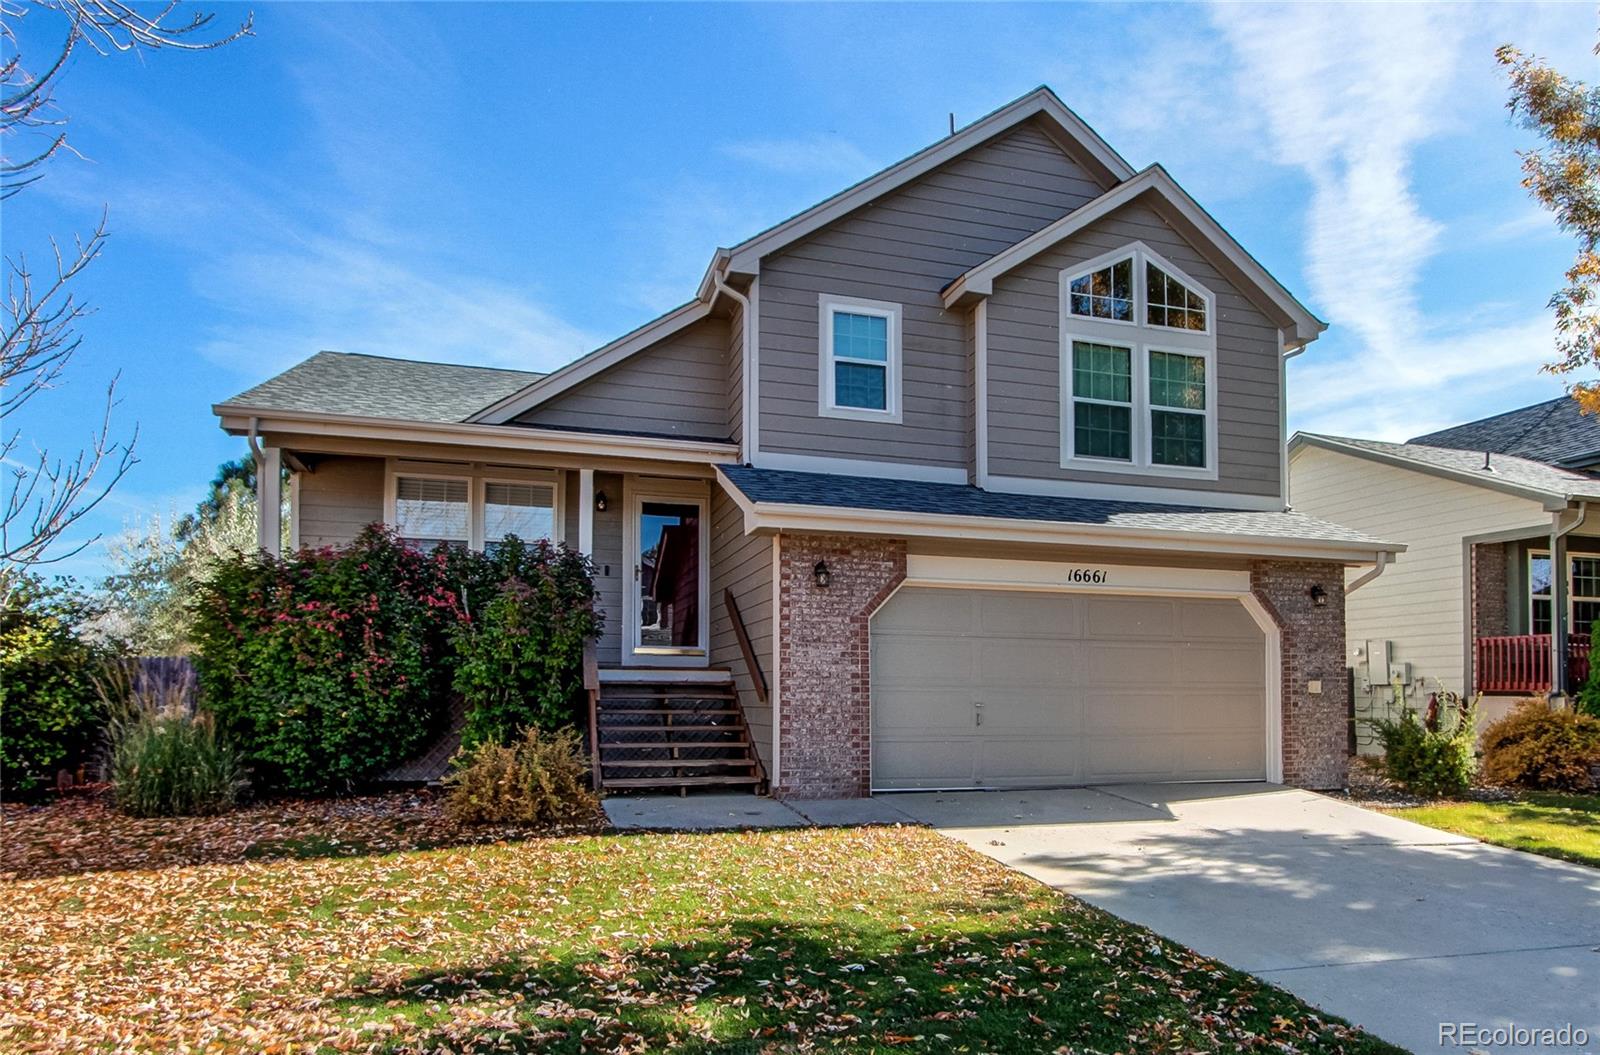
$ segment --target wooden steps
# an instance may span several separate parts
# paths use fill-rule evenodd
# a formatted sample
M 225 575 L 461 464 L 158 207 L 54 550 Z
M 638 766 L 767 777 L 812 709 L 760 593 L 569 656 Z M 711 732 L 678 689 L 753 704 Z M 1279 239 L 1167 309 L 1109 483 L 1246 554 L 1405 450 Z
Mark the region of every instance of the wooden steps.
M 708 681 L 704 671 L 687 678 L 667 669 L 644 674 L 631 672 L 628 680 L 595 679 L 591 691 L 593 741 L 591 755 L 598 790 L 675 791 L 681 794 L 690 788 L 725 786 L 763 791 L 766 780 L 732 680 Z

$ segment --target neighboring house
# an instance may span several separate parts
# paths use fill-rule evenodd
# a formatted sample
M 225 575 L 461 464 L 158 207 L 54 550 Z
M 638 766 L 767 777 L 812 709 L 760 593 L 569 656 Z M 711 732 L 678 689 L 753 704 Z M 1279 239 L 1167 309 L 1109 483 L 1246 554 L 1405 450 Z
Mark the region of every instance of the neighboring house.
M 1372 565 L 1403 547 L 1285 509 L 1284 363 L 1325 329 L 1157 165 L 1136 172 L 1048 90 L 1042 88 L 714 258 L 690 302 L 547 376 L 324 352 L 213 409 L 229 433 L 254 436 L 266 464 L 292 468 L 291 537 L 300 546 L 342 543 L 373 520 L 416 540 L 490 546 L 504 533 L 548 535 L 592 555 L 607 617 L 599 683 L 673 685 L 731 679 L 764 773 L 781 796 L 859 796 L 873 789 L 994 787 L 1178 779 L 1267 779 L 1330 788 L 1346 775 L 1345 568 Z M 262 540 L 271 549 L 279 503 L 268 496 Z
M 1600 418 L 1581 414 L 1575 400 L 1564 397 L 1398 443 L 1297 433 L 1289 451 L 1294 509 L 1407 543 L 1407 555 L 1347 602 L 1348 642 L 1360 713 L 1393 702 L 1392 682 L 1397 676 L 1416 702 L 1435 689 L 1486 694 L 1485 717 L 1498 716 L 1516 698 L 1575 689 L 1587 674 L 1590 627 L 1600 615 L 1600 508 L 1590 517 L 1589 502 L 1600 502 Z

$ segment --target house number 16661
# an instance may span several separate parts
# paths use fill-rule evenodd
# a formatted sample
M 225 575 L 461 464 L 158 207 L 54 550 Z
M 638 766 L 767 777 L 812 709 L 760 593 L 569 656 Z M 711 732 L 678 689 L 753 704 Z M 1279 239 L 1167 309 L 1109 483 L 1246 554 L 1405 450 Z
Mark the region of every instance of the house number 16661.
M 1071 571 L 1067 577 L 1067 581 L 1077 584 L 1104 584 L 1107 580 L 1107 572 L 1102 569 L 1090 569 L 1078 568 Z

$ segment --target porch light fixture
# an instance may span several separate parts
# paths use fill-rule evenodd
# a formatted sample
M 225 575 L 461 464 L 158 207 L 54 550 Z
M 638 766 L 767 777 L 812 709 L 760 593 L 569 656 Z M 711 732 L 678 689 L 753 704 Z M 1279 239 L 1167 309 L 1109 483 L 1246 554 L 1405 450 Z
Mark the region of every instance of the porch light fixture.
M 1327 604 L 1327 593 L 1323 586 L 1319 583 L 1315 583 L 1308 589 L 1308 594 L 1312 601 L 1314 607 L 1325 607 Z
M 818 588 L 828 588 L 830 581 L 830 570 L 824 561 L 819 560 L 815 565 L 813 569 L 814 580 Z
M 604 512 L 607 508 L 607 497 L 604 491 L 602 490 L 596 492 L 594 500 L 596 510 Z

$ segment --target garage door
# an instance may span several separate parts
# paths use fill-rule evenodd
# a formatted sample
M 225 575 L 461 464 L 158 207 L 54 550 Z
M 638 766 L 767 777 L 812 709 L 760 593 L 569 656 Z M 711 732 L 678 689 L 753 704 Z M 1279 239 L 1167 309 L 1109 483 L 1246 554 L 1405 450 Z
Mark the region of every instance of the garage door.
M 879 789 L 1041 786 L 1137 781 L 1228 779 L 1260 780 L 1265 778 L 1265 667 L 1263 634 L 1245 608 L 1235 600 L 1109 596 L 908 586 L 897 593 L 872 619 L 872 784 Z

